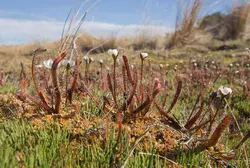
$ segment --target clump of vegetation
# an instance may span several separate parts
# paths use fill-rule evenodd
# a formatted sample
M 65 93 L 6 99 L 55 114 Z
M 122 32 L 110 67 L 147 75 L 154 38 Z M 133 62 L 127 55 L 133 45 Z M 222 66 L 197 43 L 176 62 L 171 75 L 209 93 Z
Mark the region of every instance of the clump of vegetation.
M 179 4 L 179 8 L 177 12 L 178 13 L 177 16 L 175 26 L 175 31 L 169 43 L 170 44 L 167 44 L 166 48 L 171 49 L 172 47 L 179 46 L 185 44 L 189 41 L 195 27 L 195 23 L 196 23 L 199 12 L 202 5 L 202 1 L 200 0 L 192 0 L 187 2 L 184 5 L 184 10 L 181 9 L 182 5 L 181 7 L 182 4 Z M 179 3 L 181 2 L 180 0 Z

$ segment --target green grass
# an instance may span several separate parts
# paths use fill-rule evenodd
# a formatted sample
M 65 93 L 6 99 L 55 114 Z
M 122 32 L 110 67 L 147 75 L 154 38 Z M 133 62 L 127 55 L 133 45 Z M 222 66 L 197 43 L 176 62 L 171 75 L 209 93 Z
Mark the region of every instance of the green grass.
M 44 168 L 51 167 L 89 167 L 93 168 L 98 167 L 110 167 L 110 158 L 113 152 L 113 148 L 116 141 L 116 134 L 113 129 L 110 134 L 109 140 L 102 149 L 99 145 L 89 145 L 73 138 L 68 129 L 62 129 L 59 125 L 47 126 L 41 129 L 35 129 L 28 121 L 16 119 L 0 123 L 0 168 L 15 167 L 19 167 L 22 165 L 29 168 L 38 167 Z M 147 167 L 151 168 L 156 167 L 169 167 L 169 162 L 164 157 L 157 154 L 153 146 L 149 152 L 135 150 L 135 152 L 129 160 L 127 167 L 131 167 L 142 168 Z M 209 163 L 206 152 L 196 154 L 189 152 L 185 153 L 181 153 L 175 161 L 176 162 L 184 167 L 208 167 Z M 128 156 L 129 150 L 133 145 L 129 143 L 128 136 L 129 135 L 123 134 L 122 141 L 123 147 L 123 151 L 120 162 L 122 165 Z M 241 139 L 237 138 L 231 139 L 225 137 L 223 139 L 226 149 L 230 149 Z M 244 161 L 237 165 L 236 161 L 231 161 L 230 164 L 240 167 L 245 167 Z M 249 145 L 246 145 L 247 151 L 250 151 Z M 237 152 L 242 152 L 241 150 Z M 243 159 L 242 157 L 238 159 Z
M 0 93 L 0 94 L 15 93 L 17 92 L 17 89 L 15 85 L 11 84 L 7 83 L 9 84 L 7 84 L 3 86 L 1 86 Z
M 91 168 L 100 167 L 110 167 L 109 161 L 112 154 L 112 150 L 115 143 L 115 136 L 114 131 L 110 136 L 110 140 L 106 143 L 104 148 L 100 148 L 99 146 L 76 143 L 71 137 L 69 131 L 63 129 L 58 126 L 52 127 L 47 127 L 40 129 L 34 129 L 26 120 L 14 120 L 1 123 L 0 126 L 0 148 L 1 146 L 0 155 L 0 167 L 18 167 L 22 165 L 29 168 L 38 167 L 42 168 L 53 167 L 93 167 Z M 140 168 L 147 167 L 162 167 L 163 165 L 167 165 L 167 161 L 159 158 L 159 155 L 144 155 L 137 153 L 130 158 L 127 167 L 136 167 Z M 124 146 L 121 163 L 127 158 L 128 152 L 130 145 L 125 134 L 122 139 Z M 151 154 L 156 154 L 152 147 Z

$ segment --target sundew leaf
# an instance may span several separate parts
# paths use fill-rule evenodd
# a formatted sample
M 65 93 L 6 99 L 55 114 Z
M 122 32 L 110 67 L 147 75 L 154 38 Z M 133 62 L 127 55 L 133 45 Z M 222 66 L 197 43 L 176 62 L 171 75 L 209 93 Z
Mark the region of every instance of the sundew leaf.
M 181 92 L 182 86 L 182 80 L 179 79 L 178 81 L 178 85 L 176 90 L 174 98 L 170 106 L 167 111 L 167 113 L 171 112 L 171 111 L 175 105 L 178 99 Z
M 215 146 L 217 143 L 222 134 L 229 124 L 230 124 L 232 117 L 228 115 L 226 116 L 225 116 L 223 120 L 221 122 L 217 127 L 213 133 L 211 137 L 208 141 L 206 145 L 208 147 Z

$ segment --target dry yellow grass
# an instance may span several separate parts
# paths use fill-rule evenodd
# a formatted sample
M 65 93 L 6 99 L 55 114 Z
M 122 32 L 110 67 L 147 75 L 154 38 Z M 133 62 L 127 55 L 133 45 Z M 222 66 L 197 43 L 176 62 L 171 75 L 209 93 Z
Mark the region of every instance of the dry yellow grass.
M 173 34 L 170 42 L 167 46 L 167 48 L 171 49 L 172 47 L 179 46 L 185 44 L 189 41 L 195 27 L 195 24 L 197 20 L 198 15 L 202 5 L 202 0 L 190 0 L 184 5 L 184 9 L 182 9 L 181 1 L 179 1 L 179 8 L 177 12 L 178 13 L 176 19 L 175 29 L 175 33 Z

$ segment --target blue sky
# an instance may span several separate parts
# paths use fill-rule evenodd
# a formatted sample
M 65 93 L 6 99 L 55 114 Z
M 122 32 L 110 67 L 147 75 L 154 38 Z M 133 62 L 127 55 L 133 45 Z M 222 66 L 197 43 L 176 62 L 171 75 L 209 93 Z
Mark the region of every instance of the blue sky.
M 75 9 L 81 5 L 84 0 L 5 0 L 1 2 L 0 11 L 0 44 L 13 44 L 26 43 L 38 40 L 54 40 L 59 39 L 63 23 L 71 7 Z M 121 34 L 132 34 L 139 27 L 140 28 L 149 26 L 151 31 L 154 29 L 159 33 L 164 33 L 173 30 L 177 9 L 178 0 L 101 0 L 90 11 L 87 16 L 86 23 L 82 26 L 82 30 L 98 36 L 105 36 L 113 33 L 122 28 Z M 205 0 L 204 5 L 201 11 L 201 16 L 218 11 L 226 12 L 230 10 L 233 0 Z M 90 0 L 84 7 L 81 12 L 82 13 L 90 7 L 96 0 Z M 183 2 L 187 2 L 187 0 L 182 0 Z

